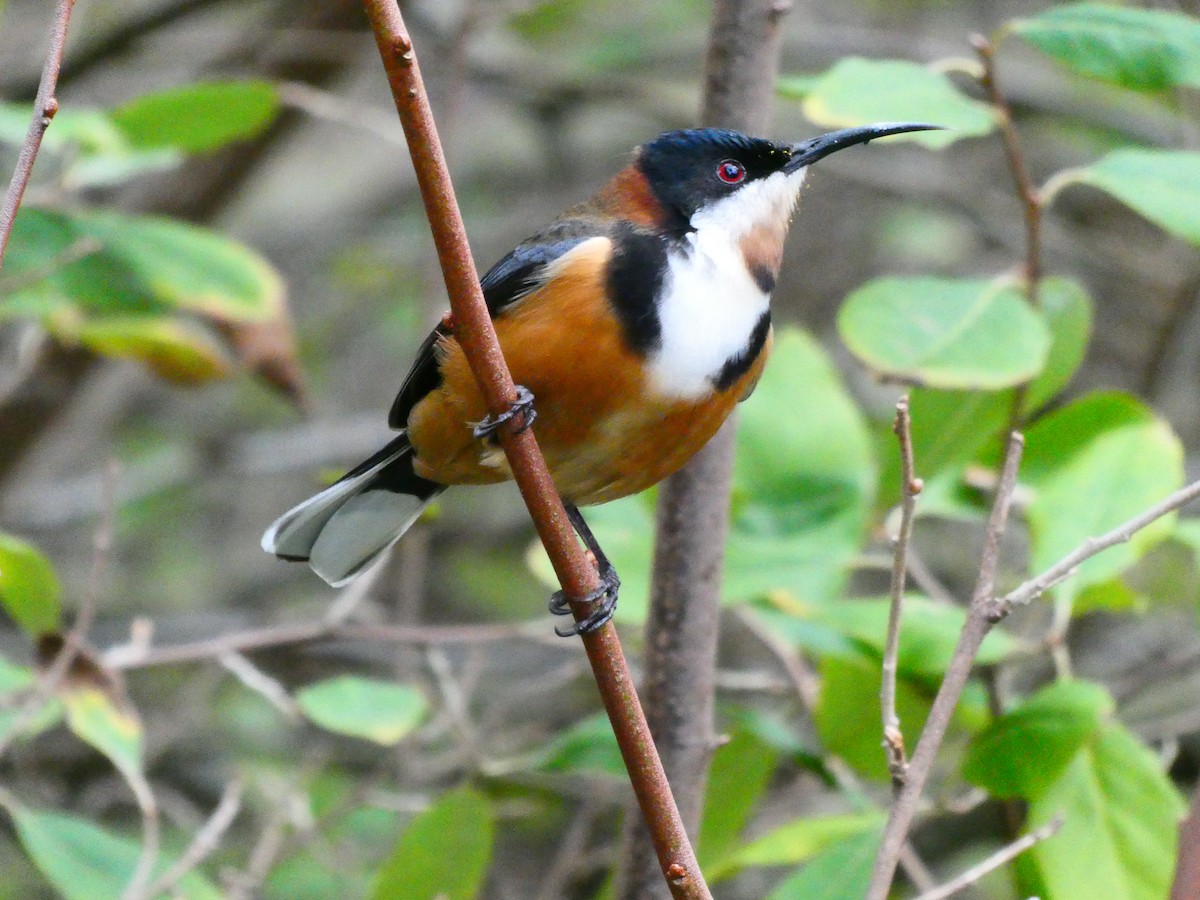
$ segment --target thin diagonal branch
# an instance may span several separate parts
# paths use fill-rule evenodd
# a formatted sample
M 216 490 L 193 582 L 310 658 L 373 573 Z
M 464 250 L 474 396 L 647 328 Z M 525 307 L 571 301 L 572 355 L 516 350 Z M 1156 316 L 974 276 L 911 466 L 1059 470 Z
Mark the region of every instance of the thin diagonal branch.
M 364 0 L 409 148 L 446 283 L 457 337 L 492 415 L 502 414 L 517 398 L 485 304 L 410 37 L 395 0 Z M 612 622 L 582 639 L 635 792 L 648 825 L 662 871 L 674 897 L 697 898 L 710 896 L 697 864 L 648 729 Z M 598 571 L 580 548 L 531 430 L 502 428 L 500 438 L 512 472 L 565 593 L 569 598 L 583 598 L 599 586 Z M 572 601 L 572 610 L 577 622 L 589 613 L 587 604 Z
M 1019 855 L 1037 844 L 1051 837 L 1061 829 L 1064 819 L 1060 814 L 1046 824 L 1019 838 L 945 884 L 920 895 L 916 900 L 943 900 L 974 884 L 992 871 L 1006 864 Z
M 901 465 L 901 518 L 895 542 L 890 590 L 891 602 L 882 668 L 881 707 L 884 747 L 894 792 L 899 792 L 903 786 L 908 767 L 900 721 L 896 709 L 896 683 L 898 668 L 899 636 L 908 568 L 908 550 L 911 540 L 916 500 L 924 484 L 916 477 L 908 395 L 898 400 L 893 428 L 898 440 Z
M 987 528 L 979 572 L 966 621 L 908 768 L 908 777 L 892 806 L 866 896 L 867 900 L 886 900 L 899 858 L 918 807 L 923 789 L 983 640 L 997 620 L 994 591 L 1000 543 L 1006 524 L 1024 443 L 1022 436 L 1014 432 L 1010 437 Z
M 0 264 L 1 268 L 17 212 L 29 182 L 42 139 L 58 107 L 55 91 L 64 53 L 68 27 L 75 0 L 59 0 L 56 9 L 50 45 L 35 100 L 31 122 L 18 156 L 17 162 L 8 190 L 0 207 Z
M 998 613 L 1002 616 L 1007 614 L 1014 606 L 1026 604 L 1073 575 L 1083 562 L 1102 551 L 1118 544 L 1127 542 L 1139 531 L 1155 521 L 1200 497 L 1200 480 L 1173 493 L 1159 503 L 1102 535 L 1090 538 L 1047 570 L 1022 584 L 998 600 Z
M 227 784 L 217 805 L 209 818 L 196 834 L 182 855 L 147 888 L 145 896 L 156 897 L 169 892 L 185 876 L 204 862 L 220 845 L 221 840 L 240 812 L 244 785 L 240 778 L 236 778 Z

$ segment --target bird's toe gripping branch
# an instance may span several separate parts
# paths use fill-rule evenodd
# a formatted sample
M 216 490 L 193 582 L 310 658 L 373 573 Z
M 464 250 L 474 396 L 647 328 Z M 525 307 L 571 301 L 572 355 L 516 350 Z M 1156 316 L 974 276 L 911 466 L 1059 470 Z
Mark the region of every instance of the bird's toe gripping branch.
M 519 384 L 514 386 L 518 398 L 511 403 L 508 410 L 496 416 L 489 415 L 473 427 L 472 432 L 476 439 L 495 441 L 498 429 L 511 419 L 521 415 L 521 422 L 514 433 L 520 433 L 528 429 L 536 420 L 537 414 L 534 404 L 534 395 L 525 387 Z
M 620 584 L 620 579 L 614 567 L 608 563 L 600 570 L 600 585 L 593 591 L 578 600 L 595 608 L 584 619 L 554 630 L 561 638 L 589 634 L 603 627 L 612 617 L 616 609 Z M 571 615 L 570 600 L 563 591 L 559 590 L 552 595 L 549 604 L 549 611 L 554 615 Z

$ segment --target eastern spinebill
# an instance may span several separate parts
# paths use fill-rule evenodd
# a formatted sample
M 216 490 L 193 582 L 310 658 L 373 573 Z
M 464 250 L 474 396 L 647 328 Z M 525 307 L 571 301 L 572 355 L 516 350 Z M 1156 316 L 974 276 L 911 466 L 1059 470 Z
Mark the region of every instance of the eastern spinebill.
M 494 433 L 502 420 L 516 416 L 533 430 L 575 528 L 596 558 L 603 586 L 591 597 L 595 612 L 561 634 L 586 633 L 602 626 L 613 614 L 619 580 L 576 508 L 641 492 L 679 469 L 712 437 L 734 408 L 754 390 L 773 342 L 769 303 L 781 266 L 784 242 L 809 165 L 836 151 L 888 135 L 937 128 L 919 123 L 886 123 L 840 130 L 791 145 L 712 128 L 667 132 L 634 150 L 632 161 L 594 195 L 518 245 L 489 270 L 480 283 L 520 399 L 505 417 L 491 418 L 447 316 L 427 337 L 392 406 L 387 423 L 400 434 L 334 484 L 282 515 L 264 534 L 262 547 L 284 559 L 305 561 L 327 582 L 340 587 L 361 573 L 406 532 L 427 505 L 449 485 L 496 483 L 512 477 Z M 550 604 L 554 613 L 570 612 L 560 593 Z

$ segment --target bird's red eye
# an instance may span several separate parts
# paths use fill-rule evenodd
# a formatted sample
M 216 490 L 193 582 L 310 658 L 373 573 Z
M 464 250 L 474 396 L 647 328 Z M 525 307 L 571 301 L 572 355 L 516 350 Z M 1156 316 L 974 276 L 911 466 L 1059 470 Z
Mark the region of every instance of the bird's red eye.
M 720 179 L 727 184 L 739 184 L 745 177 L 746 171 L 744 166 L 740 163 L 734 160 L 725 160 L 718 165 L 717 174 Z

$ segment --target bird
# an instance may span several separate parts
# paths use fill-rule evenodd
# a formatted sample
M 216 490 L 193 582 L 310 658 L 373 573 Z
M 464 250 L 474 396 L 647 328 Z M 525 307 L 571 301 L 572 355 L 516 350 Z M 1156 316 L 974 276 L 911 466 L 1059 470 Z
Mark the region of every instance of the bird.
M 834 131 L 792 144 L 715 128 L 668 131 L 635 148 L 629 162 L 588 200 L 571 208 L 497 261 L 479 282 L 505 358 L 517 388 L 517 400 L 505 414 L 490 416 L 447 314 L 424 340 L 387 416 L 396 437 L 329 487 L 278 517 L 261 538 L 264 550 L 286 560 L 304 561 L 330 585 L 343 586 L 367 569 L 413 525 L 423 509 L 449 486 L 501 482 L 513 477 L 496 435 L 503 423 L 532 428 L 571 523 L 595 560 L 601 579 L 584 620 L 556 631 L 564 636 L 594 632 L 612 617 L 620 580 L 578 509 L 640 492 L 678 470 L 712 437 L 737 405 L 754 391 L 772 344 L 770 298 L 781 269 L 784 243 L 808 168 L 833 152 L 890 135 L 938 128 L 926 123 L 879 123 Z M 561 591 L 551 598 L 550 611 L 564 616 L 570 609 Z

